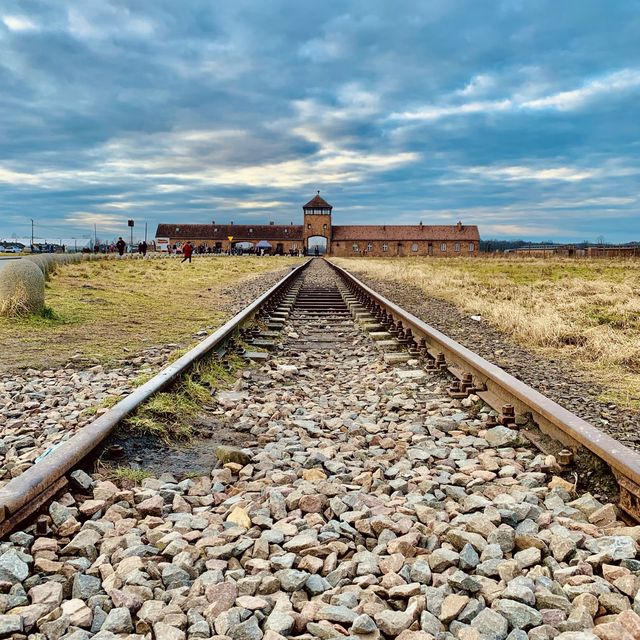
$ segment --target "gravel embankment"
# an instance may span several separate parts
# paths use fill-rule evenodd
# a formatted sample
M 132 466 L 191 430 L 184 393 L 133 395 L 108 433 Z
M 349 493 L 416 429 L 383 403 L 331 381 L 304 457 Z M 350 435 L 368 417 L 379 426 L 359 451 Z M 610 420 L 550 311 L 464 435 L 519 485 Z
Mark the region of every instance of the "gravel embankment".
M 180 480 L 167 475 L 144 480 L 142 486 L 124 490 L 106 480 L 76 472 L 77 488 L 49 506 L 49 535 L 36 538 L 29 532 L 18 532 L 0 547 L 0 634 L 51 640 L 111 640 L 125 636 L 132 640 L 230 639 L 235 640 L 327 639 L 331 638 L 423 640 L 629 640 L 640 637 L 640 562 L 636 560 L 640 527 L 624 527 L 613 508 L 587 495 L 572 495 L 572 486 L 548 473 L 554 461 L 521 446 L 519 433 L 500 426 L 485 430 L 486 413 L 468 414 L 473 398 L 458 401 L 447 398 L 442 381 L 409 363 L 400 369 L 386 365 L 370 339 L 353 328 L 342 328 L 333 351 L 280 351 L 268 364 L 243 372 L 231 390 L 218 395 L 226 420 L 256 440 L 250 449 L 220 452 L 225 464 L 208 475 Z M 285 331 L 294 343 L 304 329 L 293 324 Z M 313 270 L 315 284 L 330 276 Z
M 580 371 L 564 360 L 544 358 L 527 351 L 493 328 L 484 319 L 479 322 L 472 320 L 469 313 L 462 311 L 452 303 L 429 297 L 418 287 L 370 278 L 361 272 L 353 271 L 354 275 L 378 292 L 426 322 L 534 388 L 633 449 L 640 450 L 640 413 L 601 402 L 596 398 L 605 389 L 586 372 Z
M 156 372 L 165 364 L 170 353 L 181 345 L 173 344 L 158 346 L 131 357 L 114 367 L 106 368 L 93 359 L 74 355 L 64 368 L 39 371 L 33 369 L 0 376 L 0 487 L 33 465 L 37 458 L 69 438 L 78 429 L 86 425 L 93 417 L 93 409 L 110 397 L 116 397 L 130 392 L 137 377 Z M 289 267 L 270 273 L 260 274 L 239 286 L 231 285 L 222 289 L 219 308 L 232 316 L 289 272 Z M 202 337 L 217 327 L 210 326 L 197 333 L 197 337 Z

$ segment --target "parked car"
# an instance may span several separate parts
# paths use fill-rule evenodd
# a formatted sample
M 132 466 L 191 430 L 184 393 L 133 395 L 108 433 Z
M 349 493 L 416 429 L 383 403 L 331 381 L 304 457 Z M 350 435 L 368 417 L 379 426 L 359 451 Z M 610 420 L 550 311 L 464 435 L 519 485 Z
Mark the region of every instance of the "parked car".
M 22 248 L 16 245 L 5 245 L 4 247 L 0 247 L 0 252 L 11 253 L 20 253 L 22 250 Z

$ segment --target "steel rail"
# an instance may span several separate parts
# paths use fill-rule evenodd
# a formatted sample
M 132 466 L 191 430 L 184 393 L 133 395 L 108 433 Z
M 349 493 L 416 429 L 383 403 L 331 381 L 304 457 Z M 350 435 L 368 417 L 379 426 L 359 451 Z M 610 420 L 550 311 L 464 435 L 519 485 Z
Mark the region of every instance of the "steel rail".
M 635 519 L 640 521 L 640 455 L 552 400 L 408 312 L 369 287 L 346 270 L 331 262 L 327 261 L 343 278 L 376 304 L 387 311 L 406 328 L 410 328 L 415 338 L 423 338 L 429 346 L 431 355 L 444 354 L 448 370 L 461 379 L 463 373 L 471 373 L 477 386 L 487 390 L 473 391 L 495 409 L 500 410 L 501 403 L 511 403 L 520 414 L 530 413 L 534 422 L 542 432 L 574 449 L 583 447 L 606 463 L 612 470 L 620 488 L 620 507 Z
M 199 360 L 225 342 L 240 326 L 248 321 L 275 295 L 288 284 L 294 281 L 309 264 L 310 259 L 293 270 L 223 325 L 174 362 L 163 369 L 151 379 L 116 404 L 108 411 L 88 424 L 48 455 L 22 473 L 0 489 L 0 538 L 22 521 L 32 515 L 43 495 L 50 496 L 53 486 L 59 488 L 60 479 L 98 446 L 107 437 L 117 424 L 131 413 L 152 395 L 162 390 Z

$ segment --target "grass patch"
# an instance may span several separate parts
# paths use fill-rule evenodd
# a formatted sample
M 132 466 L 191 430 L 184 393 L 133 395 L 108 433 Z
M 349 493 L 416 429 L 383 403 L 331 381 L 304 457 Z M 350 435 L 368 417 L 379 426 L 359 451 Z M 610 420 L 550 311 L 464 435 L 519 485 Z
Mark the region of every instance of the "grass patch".
M 589 371 L 607 390 L 602 399 L 629 408 L 640 408 L 640 296 L 640 261 L 627 259 L 597 260 L 557 258 L 507 257 L 466 258 L 336 259 L 336 264 L 366 276 L 414 286 L 423 290 L 426 295 L 452 302 L 470 315 L 479 314 L 499 330 L 520 344 L 547 357 L 564 359 Z
M 155 376 L 157 374 L 153 371 L 147 371 L 149 372 L 142 373 L 132 380 L 132 384 L 135 388 L 143 385 Z
M 85 409 L 81 413 L 81 415 L 90 417 L 96 415 L 100 409 L 105 408 L 109 409 L 116 405 L 122 398 L 121 396 L 108 396 L 99 403 Z
M 20 318 L 0 318 L 0 342 L 3 346 L 2 367 L 8 370 L 27 367 L 45 368 L 63 365 L 74 354 L 97 359 L 104 364 L 121 359 L 128 352 L 138 352 L 156 345 L 172 343 L 198 342 L 192 335 L 206 326 L 218 326 L 230 317 L 229 306 L 231 298 L 222 291 L 226 286 L 249 282 L 264 273 L 299 264 L 303 260 L 277 257 L 219 256 L 203 258 L 196 257 L 190 266 L 174 259 L 142 260 L 105 260 L 81 262 L 60 266 L 56 275 L 47 283 L 46 302 L 49 310 L 43 315 Z
M 223 362 L 212 356 L 200 360 L 185 374 L 167 390 L 155 394 L 139 407 L 137 411 L 123 422 L 123 428 L 160 438 L 166 442 L 187 441 L 193 437 L 191 423 L 202 407 L 211 401 L 212 391 L 234 379 L 233 372 L 245 365 L 241 358 L 233 356 Z
M 113 468 L 107 468 L 106 473 L 116 480 L 121 482 L 124 481 L 136 484 L 141 484 L 144 479 L 152 476 L 151 473 L 143 469 L 135 469 L 128 467 L 117 467 Z

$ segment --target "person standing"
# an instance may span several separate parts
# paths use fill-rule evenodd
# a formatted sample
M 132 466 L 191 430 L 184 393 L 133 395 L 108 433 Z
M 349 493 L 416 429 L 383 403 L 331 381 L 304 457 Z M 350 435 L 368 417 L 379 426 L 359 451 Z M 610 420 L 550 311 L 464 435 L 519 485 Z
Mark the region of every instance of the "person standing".
M 181 262 L 182 263 L 183 263 L 188 260 L 190 264 L 192 261 L 192 256 L 193 248 L 189 241 L 188 240 L 182 248 L 183 256 L 184 256 Z
M 116 244 L 116 248 L 120 256 L 123 256 L 126 246 L 126 244 L 122 237 L 119 237 L 119 238 Z
M 147 241 L 143 241 L 139 243 L 138 249 L 140 254 L 142 254 L 143 258 L 146 257 L 148 246 L 146 242 Z

